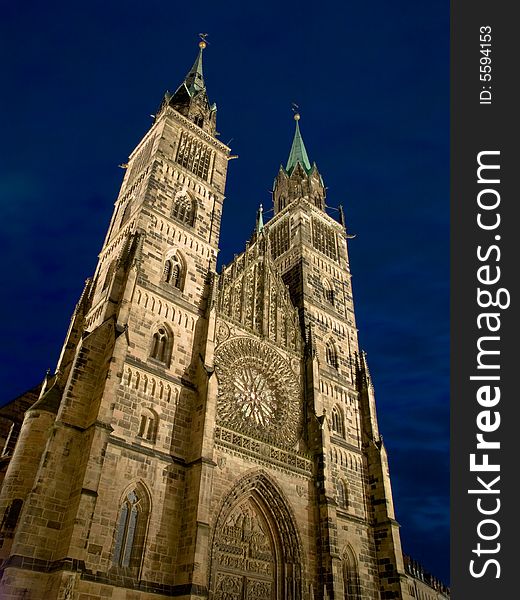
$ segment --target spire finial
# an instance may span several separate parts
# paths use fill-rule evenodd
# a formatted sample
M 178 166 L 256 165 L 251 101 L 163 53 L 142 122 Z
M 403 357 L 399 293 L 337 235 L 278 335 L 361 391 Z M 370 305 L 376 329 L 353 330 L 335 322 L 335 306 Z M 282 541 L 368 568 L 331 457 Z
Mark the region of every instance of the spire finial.
M 200 41 L 198 45 L 201 50 L 205 49 L 207 47 L 207 43 L 206 38 L 208 35 L 208 33 L 200 33 L 198 34 L 201 41 Z
M 258 234 L 262 233 L 264 228 L 263 217 L 263 207 L 261 203 L 260 205 L 257 214 L 257 222 L 256 226 L 257 234 Z
M 300 118 L 299 109 L 298 111 L 299 107 L 296 103 L 293 102 L 292 105 L 292 110 L 294 114 L 294 119 L 295 121 L 299 121 L 301 117 Z

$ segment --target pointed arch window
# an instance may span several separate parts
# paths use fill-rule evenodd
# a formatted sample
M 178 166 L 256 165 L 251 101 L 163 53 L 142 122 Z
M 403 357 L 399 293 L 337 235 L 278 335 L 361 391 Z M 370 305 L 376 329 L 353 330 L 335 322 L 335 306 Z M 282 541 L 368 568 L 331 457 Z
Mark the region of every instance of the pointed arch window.
M 154 334 L 152 340 L 152 346 L 150 356 L 153 359 L 168 365 L 170 360 L 171 355 L 172 339 L 171 335 L 165 327 L 160 327 Z
M 174 199 L 171 214 L 173 218 L 187 225 L 192 226 L 194 225 L 196 213 L 196 201 L 187 194 L 185 193 L 178 193 Z
M 327 364 L 336 369 L 338 369 L 338 359 L 337 352 L 334 343 L 330 341 L 326 343 L 326 358 Z
M 129 218 L 131 210 L 131 206 L 132 204 L 130 200 L 128 200 L 122 215 L 120 227 L 121 227 L 126 223 Z
M 314 247 L 319 251 L 323 253 L 333 260 L 338 260 L 336 241 L 336 235 L 333 229 L 319 219 L 313 218 L 312 221 L 312 238 Z
M 144 409 L 141 415 L 140 425 L 138 435 L 141 438 L 150 442 L 155 442 L 157 434 L 158 419 L 154 412 L 148 409 Z
M 353 552 L 349 546 L 343 555 L 343 572 L 344 594 L 344 598 L 347 600 L 361 600 L 361 591 L 360 580 L 358 572 L 357 563 Z
M 17 525 L 23 504 L 23 499 L 15 499 L 6 507 L 4 514 L 0 527 L 0 531 L 2 532 L 4 536 L 8 538 L 12 537 L 15 529 Z
M 210 165 L 214 152 L 202 142 L 196 139 L 185 132 L 183 132 L 180 139 L 176 159 L 181 166 L 189 170 L 202 179 L 208 180 L 209 170 Z
M 175 255 L 167 260 L 164 267 L 163 274 L 163 280 L 167 283 L 176 288 L 182 290 L 184 278 L 184 269 L 181 261 L 177 255 Z
M 113 555 L 112 561 L 115 566 L 126 567 L 138 567 L 140 564 L 144 547 L 144 541 L 149 512 L 148 504 L 144 491 L 137 488 L 127 492 L 120 509 L 117 523 Z
M 270 229 L 269 234 L 271 249 L 272 258 L 276 258 L 288 250 L 290 246 L 290 225 L 289 219 L 286 219 L 276 225 L 276 227 Z
M 340 508 L 347 509 L 349 505 L 348 486 L 344 480 L 337 480 L 337 503 Z
M 324 288 L 324 293 L 326 301 L 331 305 L 334 306 L 335 302 L 335 291 L 331 283 L 327 280 L 325 280 L 323 284 Z
M 334 406 L 332 412 L 332 431 L 340 436 L 344 438 L 345 436 L 345 431 L 343 417 L 341 410 L 338 406 Z

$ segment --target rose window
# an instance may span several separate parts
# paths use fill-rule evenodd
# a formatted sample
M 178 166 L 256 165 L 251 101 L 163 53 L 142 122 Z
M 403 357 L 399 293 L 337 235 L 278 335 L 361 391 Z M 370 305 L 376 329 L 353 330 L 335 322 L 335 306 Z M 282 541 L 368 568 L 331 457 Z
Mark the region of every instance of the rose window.
M 215 367 L 219 385 L 217 419 L 220 424 L 255 437 L 260 437 L 282 445 L 291 445 L 296 441 L 299 433 L 301 409 L 301 395 L 299 382 L 288 363 L 281 354 L 269 345 L 252 338 L 241 337 L 229 340 L 218 347 L 215 359 Z

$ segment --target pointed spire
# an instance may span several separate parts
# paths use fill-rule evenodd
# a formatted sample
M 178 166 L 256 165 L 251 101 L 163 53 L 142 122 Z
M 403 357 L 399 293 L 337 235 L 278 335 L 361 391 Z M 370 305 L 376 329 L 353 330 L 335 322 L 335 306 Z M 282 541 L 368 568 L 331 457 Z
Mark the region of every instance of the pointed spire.
M 216 136 L 216 114 L 217 108 L 215 103 L 210 104 L 208 99 L 206 87 L 203 74 L 203 63 L 202 59 L 203 51 L 207 45 L 206 39 L 207 34 L 199 34 L 201 40 L 198 45 L 199 47 L 199 52 L 195 61 L 192 67 L 182 82 L 173 94 L 166 92 L 160 107 L 156 115 L 155 120 L 162 114 L 165 108 L 170 107 L 185 117 L 191 120 L 199 127 L 211 135 Z
M 256 226 L 256 233 L 258 234 L 262 233 L 264 228 L 263 217 L 263 208 L 261 203 L 260 205 L 257 213 Z
M 290 175 L 298 161 L 308 174 L 311 170 L 311 166 L 303 140 L 300 132 L 299 125 L 300 116 L 299 113 L 295 113 L 294 118 L 296 122 L 296 127 L 293 141 L 286 167 L 286 170 Z
M 201 40 L 199 43 L 199 53 L 192 67 L 186 77 L 184 83 L 191 97 L 205 89 L 205 85 L 203 76 L 202 53 L 207 44 L 204 38 L 206 34 L 201 34 Z

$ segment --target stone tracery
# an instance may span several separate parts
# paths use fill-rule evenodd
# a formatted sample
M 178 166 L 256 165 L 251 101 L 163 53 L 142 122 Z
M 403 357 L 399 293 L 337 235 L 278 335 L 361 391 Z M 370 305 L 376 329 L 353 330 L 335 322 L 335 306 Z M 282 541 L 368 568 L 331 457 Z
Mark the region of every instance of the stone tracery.
M 299 435 L 301 407 L 299 383 L 287 361 L 267 343 L 248 337 L 236 337 L 220 345 L 215 356 L 215 365 L 219 386 L 217 419 L 220 423 L 248 434 L 286 446 L 295 443 Z
M 211 573 L 210 596 L 216 600 L 300 600 L 302 596 L 302 576 L 301 569 L 302 559 L 299 540 L 287 503 L 275 486 L 263 472 L 255 472 L 241 479 L 228 494 L 222 506 L 214 528 L 214 537 L 211 546 Z
M 293 352 L 298 352 L 302 345 L 298 316 L 290 298 L 288 290 L 272 261 L 269 241 L 262 236 L 246 248 L 246 251 L 240 255 L 229 265 L 223 268 L 216 287 L 216 303 L 219 316 L 257 334 L 264 336 L 277 345 Z

